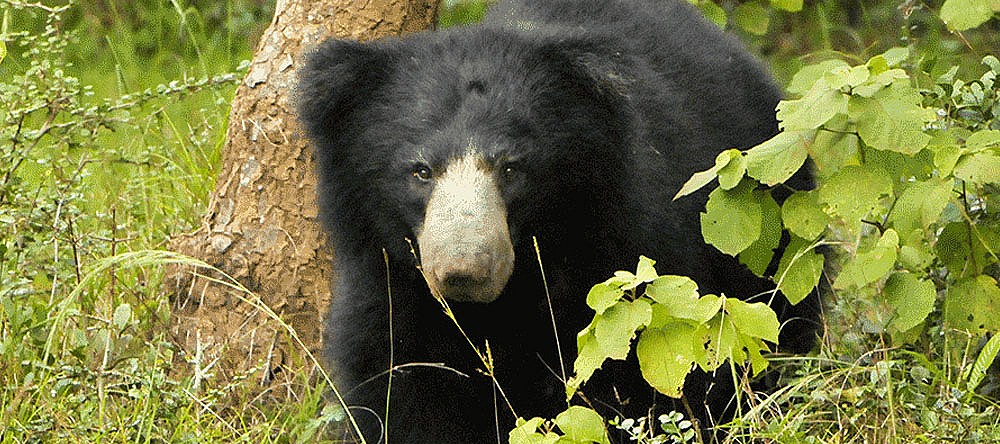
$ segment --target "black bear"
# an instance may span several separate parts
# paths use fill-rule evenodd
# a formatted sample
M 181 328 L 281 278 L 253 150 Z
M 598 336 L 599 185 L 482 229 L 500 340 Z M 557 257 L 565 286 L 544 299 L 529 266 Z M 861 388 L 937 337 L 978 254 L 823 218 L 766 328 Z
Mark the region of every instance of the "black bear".
M 300 117 L 315 144 L 321 212 L 334 245 L 336 279 L 326 338 L 339 387 L 368 442 L 411 443 L 504 443 L 516 415 L 550 417 L 567 407 L 559 362 L 572 366 L 577 334 L 594 314 L 584 303 L 589 288 L 616 270 L 633 268 L 640 254 L 656 259 L 661 273 L 691 276 L 705 293 L 750 297 L 773 287 L 701 240 L 699 218 L 706 194 L 670 200 L 692 173 L 710 166 L 721 149 L 751 147 L 778 132 L 774 109 L 781 95 L 766 73 L 738 42 L 707 21 L 684 0 L 515 0 L 496 3 L 482 24 L 365 43 L 337 40 L 325 42 L 308 59 L 298 91 Z M 593 405 L 634 417 L 645 415 L 658 399 L 632 364 L 606 365 L 583 390 Z M 727 399 L 705 393 L 709 376 L 690 377 L 686 394 L 703 424 L 725 409 Z M 784 327 L 781 341 L 807 348 L 814 333 L 806 323 Z M 472 344 L 490 354 L 497 384 L 486 375 Z M 447 301 L 462 330 L 444 312 L 437 296 Z M 809 187 L 808 174 L 802 174 L 797 186 Z

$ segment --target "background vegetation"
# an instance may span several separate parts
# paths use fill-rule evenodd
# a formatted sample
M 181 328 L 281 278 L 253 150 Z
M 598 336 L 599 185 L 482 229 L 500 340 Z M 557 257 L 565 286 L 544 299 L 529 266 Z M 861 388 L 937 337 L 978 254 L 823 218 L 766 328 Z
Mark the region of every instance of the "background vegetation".
M 261 30 L 270 20 L 273 4 L 250 0 L 215 2 L 168 0 L 58 2 L 53 4 L 0 0 L 0 383 L 0 442 L 311 442 L 343 415 L 322 397 L 326 388 L 309 374 L 297 375 L 284 385 L 262 387 L 254 371 L 226 383 L 213 380 L 212 363 L 182 352 L 169 333 L 170 302 L 159 290 L 163 263 L 173 258 L 139 253 L 163 248 L 169 236 L 197 226 L 216 175 L 230 101 Z M 1000 379 L 987 369 L 1000 341 L 986 342 L 1000 324 L 965 331 L 943 322 L 948 292 L 956 283 L 979 282 L 972 307 L 991 314 L 1000 309 L 995 280 L 998 276 L 998 190 L 994 176 L 971 178 L 935 162 L 935 154 L 913 154 L 916 164 L 894 154 L 881 157 L 873 149 L 871 161 L 924 171 L 892 169 L 894 179 L 950 179 L 960 187 L 941 213 L 915 223 L 921 238 L 897 237 L 885 276 L 841 286 L 828 303 L 824 342 L 814 357 L 772 359 L 787 377 L 787 389 L 760 403 L 734 423 L 734 439 L 769 438 L 782 442 L 1000 442 L 996 395 Z M 997 152 L 989 135 L 968 141 L 973 133 L 1000 129 L 994 66 L 983 65 L 984 56 L 1000 54 L 1000 28 L 995 19 L 955 34 L 941 21 L 942 3 L 909 1 L 747 2 L 698 0 L 706 15 L 737 34 L 769 64 L 782 85 L 789 85 L 801 67 L 836 59 L 870 72 L 902 69 L 924 108 L 943 112 L 923 122 L 922 132 L 943 121 L 960 156 Z M 871 225 L 857 229 L 831 223 L 827 238 L 849 246 L 842 263 L 875 251 L 886 232 L 889 209 L 907 190 L 900 186 L 876 197 Z M 913 301 L 887 303 L 884 292 L 890 270 L 915 274 L 933 285 L 930 309 L 906 328 L 899 328 L 897 307 Z M 648 443 L 697 440 L 682 417 L 668 417 L 660 427 L 623 419 L 617 423 Z M 476 20 L 484 10 L 480 2 L 445 2 L 442 26 Z M 895 47 L 910 48 L 906 54 L 870 70 L 873 59 Z M 812 115 L 813 128 L 835 124 Z M 954 241 L 954 248 L 938 249 L 941 238 Z M 805 98 L 812 83 L 790 95 Z M 833 128 L 850 134 L 858 128 Z

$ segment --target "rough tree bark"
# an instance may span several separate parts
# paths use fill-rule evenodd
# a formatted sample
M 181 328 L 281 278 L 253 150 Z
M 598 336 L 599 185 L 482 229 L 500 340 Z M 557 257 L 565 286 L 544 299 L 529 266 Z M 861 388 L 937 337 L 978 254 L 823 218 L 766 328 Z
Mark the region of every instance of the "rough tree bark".
M 169 248 L 211 264 L 249 288 L 289 324 L 312 351 L 320 349 L 321 321 L 330 302 L 331 254 L 317 221 L 313 163 L 308 141 L 302 135 L 294 113 L 293 88 L 305 53 L 324 38 L 335 37 L 365 40 L 428 29 L 435 17 L 438 0 L 278 0 L 273 21 L 262 37 L 249 70 L 232 103 L 222 168 L 200 230 L 174 238 Z M 186 270 L 169 270 L 167 279 L 174 305 L 174 333 L 191 357 L 198 354 L 205 363 L 222 358 L 211 371 L 224 379 L 256 366 L 265 366 L 264 379 L 282 365 L 290 346 L 279 325 L 240 299 L 240 295 Z

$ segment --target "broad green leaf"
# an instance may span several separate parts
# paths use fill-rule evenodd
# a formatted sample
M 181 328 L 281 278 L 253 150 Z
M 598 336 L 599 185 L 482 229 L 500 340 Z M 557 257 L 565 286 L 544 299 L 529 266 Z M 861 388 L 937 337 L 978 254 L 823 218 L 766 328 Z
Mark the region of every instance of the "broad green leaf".
M 571 406 L 565 411 L 556 416 L 554 422 L 569 440 L 576 443 L 588 443 L 609 444 L 610 442 L 605 432 L 604 421 L 602 417 L 592 409 L 580 406 Z
M 757 201 L 761 202 L 762 216 L 761 233 L 759 239 L 738 255 L 740 262 L 745 265 L 758 276 L 763 276 L 772 260 L 775 249 L 779 246 L 782 233 L 782 224 L 781 209 L 774 200 L 769 191 L 753 191 Z
M 638 299 L 634 301 L 621 301 L 606 310 L 603 314 L 595 316 L 593 323 L 593 332 L 604 357 L 613 359 L 622 360 L 626 358 L 630 349 L 631 342 L 635 335 L 637 330 L 649 324 L 652 315 L 651 306 L 646 300 Z
M 954 222 L 945 226 L 938 236 L 935 248 L 939 259 L 955 277 L 963 277 L 974 276 L 982 273 L 984 268 L 992 258 L 994 253 L 1000 254 L 1000 231 L 996 225 L 982 224 L 975 225 L 972 231 L 965 222 Z
M 927 181 L 910 183 L 893 205 L 887 222 L 900 233 L 909 233 L 916 229 L 926 230 L 931 223 L 938 220 L 949 200 L 952 192 L 952 185 L 951 181 L 936 178 Z
M 833 284 L 835 289 L 858 288 L 883 278 L 892 270 L 897 258 L 897 250 L 899 243 L 898 235 L 895 230 L 888 228 L 871 250 L 866 252 L 860 252 L 843 266 Z
M 724 182 L 728 185 L 733 186 L 722 186 L 726 189 L 732 189 L 736 184 L 729 184 L 734 178 L 733 176 L 740 176 L 735 179 L 737 184 L 741 178 L 745 169 L 746 162 L 741 151 L 735 149 L 731 149 L 722 152 L 717 155 L 714 166 L 708 170 L 695 173 L 688 180 L 673 198 L 674 201 L 681 197 L 694 193 L 708 184 L 720 174 L 722 170 L 726 170 L 726 179 L 720 179 L 720 185 Z M 737 165 L 731 168 L 728 167 L 731 161 L 736 161 Z
M 786 131 L 801 130 L 814 130 L 819 128 L 839 113 L 847 114 L 848 97 L 837 89 L 831 89 L 821 82 L 817 82 L 815 87 L 805 94 L 802 98 L 795 100 L 782 100 L 777 106 L 777 118 L 781 129 Z
M 1000 146 L 1000 131 L 994 130 L 982 130 L 971 134 L 966 140 L 965 145 L 970 152 L 977 152 L 986 149 Z
M 544 435 L 538 432 L 538 428 L 545 422 L 542 418 L 536 417 L 526 421 L 522 418 L 517 419 L 515 428 L 509 432 L 508 436 L 510 444 L 554 444 L 560 438 L 556 433 L 549 432 Z
M 747 180 L 743 184 L 731 190 L 716 189 L 709 195 L 709 199 L 706 205 L 706 212 L 700 215 L 702 234 L 706 242 L 714 246 L 721 251 L 732 256 L 736 255 L 751 245 L 759 238 L 761 230 L 762 211 L 760 203 L 753 198 L 751 181 Z
M 936 290 L 933 282 L 919 279 L 911 273 L 899 272 L 891 275 L 887 281 L 883 291 L 887 305 L 895 310 L 895 315 L 892 319 L 889 327 L 896 332 L 904 332 L 919 325 L 933 311 L 936 298 Z
M 911 272 L 920 273 L 926 270 L 927 267 L 931 266 L 936 257 L 930 246 L 925 240 L 925 232 L 922 230 L 915 230 L 904 236 L 901 240 L 902 244 L 899 251 L 898 263 Z
M 574 362 L 574 372 L 575 374 L 567 384 L 567 399 L 571 398 L 576 389 L 583 385 L 590 378 L 594 372 L 602 366 L 607 357 L 602 348 L 595 335 L 592 322 L 592 324 L 577 334 L 577 356 Z
M 851 67 L 838 67 L 833 69 L 824 75 L 825 83 L 831 88 L 837 90 L 842 90 L 847 91 L 865 83 L 871 76 L 868 66 L 863 65 Z
M 949 287 L 947 293 L 944 306 L 944 319 L 948 326 L 955 329 L 968 331 L 978 336 L 987 333 L 997 333 L 1000 329 L 1000 289 L 997 285 L 997 281 L 987 275 L 980 275 L 975 277 L 959 281 Z
M 712 372 L 728 360 L 732 360 L 734 355 L 742 355 L 742 350 L 739 345 L 737 332 L 730 316 L 720 316 L 715 317 L 696 329 L 695 336 L 697 341 L 693 344 L 696 361 L 704 372 Z M 735 362 L 742 362 L 741 358 L 737 356 Z
M 823 271 L 824 257 L 809 248 L 811 244 L 801 239 L 796 239 L 793 235 L 793 239 L 786 248 L 781 258 L 775 279 L 778 283 L 778 288 L 793 305 L 798 303 L 807 297 L 818 284 Z
M 858 134 L 867 145 L 880 150 L 893 151 L 909 155 L 915 154 L 928 145 L 931 138 L 922 131 L 925 123 L 934 119 L 933 113 L 921 106 L 922 96 L 904 80 L 893 82 L 890 87 L 879 90 L 870 99 L 856 96 L 850 99 L 848 108 L 851 118 L 856 122 Z
M 934 134 L 927 148 L 934 153 L 934 164 L 941 177 L 946 177 L 952 175 L 953 170 L 958 161 L 961 154 L 961 150 L 956 136 L 953 131 L 941 131 Z
M 664 275 L 659 277 L 653 281 L 646 287 L 645 292 L 646 296 L 661 304 L 668 304 L 674 301 L 681 301 L 681 303 L 693 303 L 697 300 L 699 296 L 697 284 L 691 279 L 685 276 Z
M 816 173 L 820 177 L 828 177 L 844 166 L 858 163 L 859 138 L 854 134 L 843 132 L 819 131 L 816 135 L 814 143 L 809 146 L 808 153 L 814 164 Z M 846 125 L 846 115 L 843 119 Z
M 975 390 L 986 376 L 988 370 L 994 362 L 1000 349 L 1000 335 L 994 334 L 981 350 L 975 362 L 966 376 L 967 385 L 970 390 Z
M 761 372 L 768 367 L 769 363 L 767 359 L 762 356 L 761 351 L 770 351 L 764 343 L 759 339 L 740 334 L 739 336 L 740 348 L 746 352 L 746 359 L 749 360 L 752 370 L 752 376 L 756 377 Z
M 992 183 L 1000 183 L 1000 154 L 992 150 L 988 150 L 962 156 L 954 167 L 954 176 L 968 182 L 979 184 Z
M 780 326 L 776 313 L 767 305 L 763 303 L 749 303 L 733 298 L 726 298 L 726 308 L 737 331 L 743 334 L 756 338 L 763 339 L 777 344 Z
M 640 256 L 634 281 L 623 286 L 623 290 L 630 290 L 644 283 L 651 282 L 658 277 L 657 273 L 654 267 L 656 261 L 644 256 Z
M 886 195 L 892 195 L 892 181 L 888 175 L 880 169 L 868 167 L 854 166 L 848 166 L 841 169 L 819 187 L 819 200 L 827 205 L 831 213 L 838 216 L 851 223 L 859 222 L 875 208 L 881 196 Z
M 800 169 L 804 163 L 808 153 L 807 148 L 815 136 L 815 131 L 784 131 L 770 139 L 746 151 L 748 175 L 769 186 L 784 182 Z
M 682 322 L 675 322 L 668 324 L 662 328 L 644 330 L 641 334 L 636 347 L 636 352 L 642 374 L 644 378 L 651 386 L 664 395 L 675 398 L 681 397 L 685 379 L 695 361 L 695 355 L 693 349 L 696 340 L 694 327 Z
M 677 300 L 673 300 L 668 303 L 659 305 L 663 308 L 663 314 L 667 315 L 673 318 L 691 321 L 696 324 L 702 324 L 706 322 L 716 315 L 722 307 L 723 299 L 714 295 L 705 295 L 692 302 Z
M 889 67 L 898 67 L 909 58 L 910 50 L 906 47 L 894 47 L 881 54 L 881 56 L 886 62 Z
M 722 189 L 729 190 L 736 187 L 743 178 L 746 171 L 747 160 L 739 150 L 732 149 L 723 152 L 720 156 L 728 153 L 729 159 L 718 171 L 719 184 Z
M 993 16 L 993 9 L 991 5 L 991 0 L 945 0 L 940 10 L 940 18 L 947 25 L 949 29 L 956 31 L 962 31 L 977 27 L 988 20 Z
M 819 194 L 814 191 L 798 191 L 788 197 L 781 207 L 782 220 L 787 228 L 794 234 L 806 240 L 813 240 L 819 237 L 826 228 L 829 221 L 828 215 L 823 211 L 823 207 L 819 200 Z
M 733 19 L 737 26 L 751 34 L 758 35 L 766 34 L 770 21 L 767 9 L 757 2 L 746 2 L 738 5 L 733 12 Z
M 851 95 L 867 98 L 871 98 L 888 86 L 892 84 L 897 80 L 902 79 L 908 79 L 908 76 L 904 70 L 900 69 L 888 69 L 885 71 L 881 72 L 875 76 L 869 78 L 863 83 L 852 88 Z
M 125 328 L 128 324 L 131 319 L 132 311 L 130 304 L 126 303 L 121 303 L 114 311 L 112 319 L 112 323 L 116 328 L 120 330 Z
M 803 4 L 803 0 L 770 0 L 770 3 L 773 8 L 790 12 L 797 12 L 802 10 Z
M 841 60 L 834 59 L 825 61 L 815 64 L 806 66 L 800 69 L 793 77 L 786 90 L 792 95 L 802 95 L 811 90 L 817 81 L 821 80 L 827 73 L 832 71 L 837 68 L 849 68 L 849 64 Z
M 721 28 L 725 28 L 728 20 L 727 15 L 725 10 L 711 0 L 702 0 L 694 2 L 706 18 Z
M 612 306 L 624 297 L 621 280 L 615 282 L 613 277 L 607 281 L 594 285 L 589 291 L 586 299 L 588 306 L 595 310 L 599 314 L 603 313 L 606 309 Z

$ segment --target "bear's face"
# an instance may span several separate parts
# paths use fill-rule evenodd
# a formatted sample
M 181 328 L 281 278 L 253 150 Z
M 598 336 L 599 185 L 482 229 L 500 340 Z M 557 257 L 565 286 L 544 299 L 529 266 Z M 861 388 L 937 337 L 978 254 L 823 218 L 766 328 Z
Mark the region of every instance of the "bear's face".
M 356 226 L 333 226 L 333 230 L 365 230 L 385 245 L 414 239 L 423 275 L 433 294 L 457 301 L 488 303 L 499 297 L 515 269 L 516 251 L 529 252 L 533 235 L 572 243 L 572 232 L 594 217 L 592 204 L 578 183 L 614 173 L 620 163 L 609 145 L 621 142 L 618 103 L 579 61 L 578 50 L 567 43 L 545 44 L 498 35 L 480 45 L 454 44 L 463 34 L 436 33 L 403 40 L 362 44 L 344 41 L 328 43 L 313 56 L 301 79 L 300 114 L 317 146 L 321 192 L 339 193 L 321 202 L 335 219 L 355 221 Z M 553 57 L 565 58 L 565 63 L 550 63 Z

